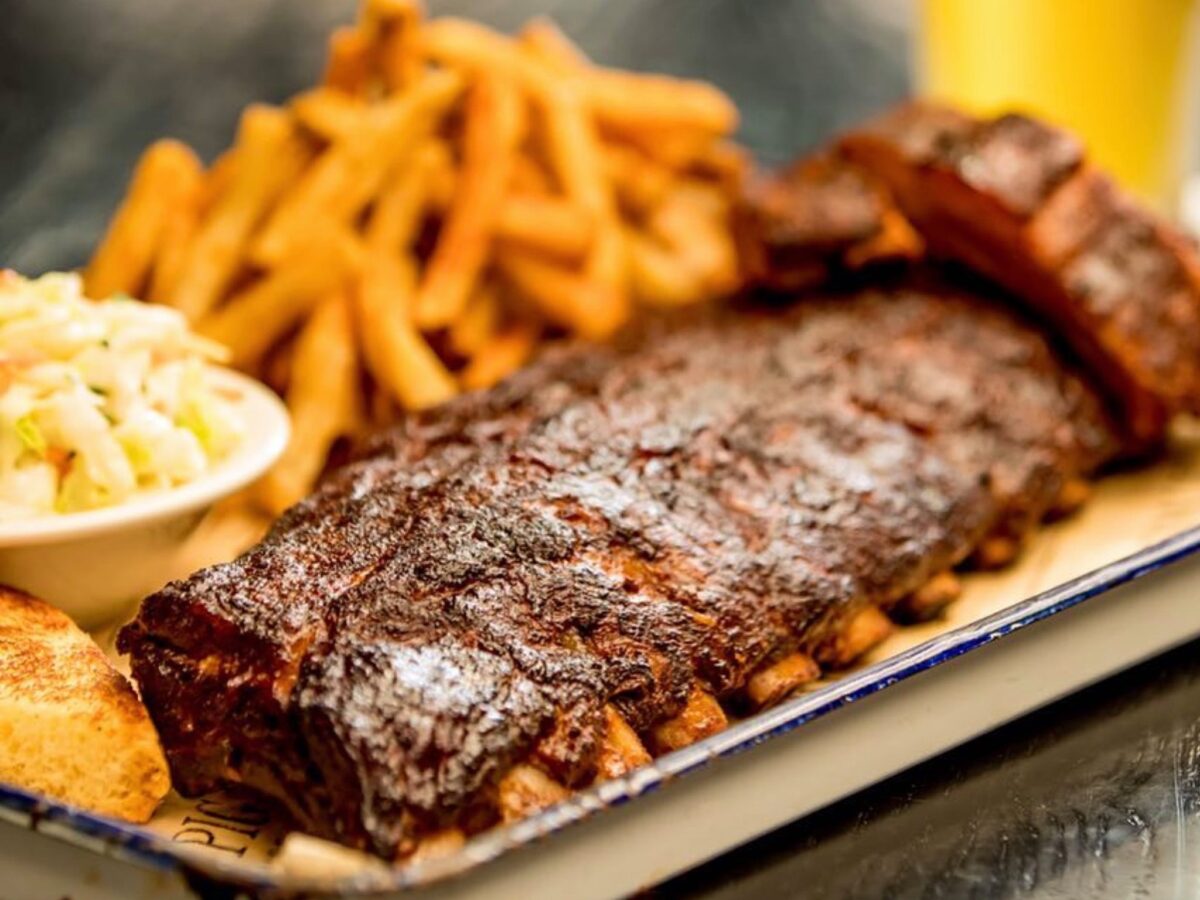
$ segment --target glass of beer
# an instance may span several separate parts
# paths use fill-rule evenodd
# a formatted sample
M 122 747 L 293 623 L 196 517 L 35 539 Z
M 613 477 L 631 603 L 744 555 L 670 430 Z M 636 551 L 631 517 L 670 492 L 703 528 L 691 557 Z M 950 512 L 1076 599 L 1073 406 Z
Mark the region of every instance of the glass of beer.
M 916 63 L 919 87 L 925 96 L 954 103 L 981 114 L 1014 110 L 1035 114 L 1070 129 L 1084 139 L 1094 160 L 1149 202 L 1173 213 L 1185 177 L 1196 168 L 1200 94 L 1197 88 L 1197 0 L 924 0 Z

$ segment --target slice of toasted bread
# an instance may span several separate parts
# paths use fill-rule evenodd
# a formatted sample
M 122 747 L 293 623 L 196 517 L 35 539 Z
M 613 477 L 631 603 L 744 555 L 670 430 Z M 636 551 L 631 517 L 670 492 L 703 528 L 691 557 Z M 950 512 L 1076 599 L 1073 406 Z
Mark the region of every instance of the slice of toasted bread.
M 115 670 L 100 648 L 63 613 L 16 590 L 0 586 L 0 781 L 38 792 L 101 814 L 139 822 L 147 821 L 170 788 L 168 771 L 155 729 L 129 683 Z

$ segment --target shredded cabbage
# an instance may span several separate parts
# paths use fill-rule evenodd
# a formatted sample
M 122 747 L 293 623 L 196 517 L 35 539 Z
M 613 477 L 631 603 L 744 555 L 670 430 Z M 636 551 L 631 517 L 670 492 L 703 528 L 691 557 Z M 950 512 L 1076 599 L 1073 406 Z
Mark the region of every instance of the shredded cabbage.
M 193 480 L 229 454 L 244 434 L 231 402 L 211 386 L 206 364 L 223 360 L 225 349 L 192 333 L 178 311 L 121 297 L 98 302 L 85 299 L 78 275 L 55 272 L 30 280 L 10 271 L 0 271 L 0 519 L 84 510 L 122 502 L 139 492 L 166 488 Z

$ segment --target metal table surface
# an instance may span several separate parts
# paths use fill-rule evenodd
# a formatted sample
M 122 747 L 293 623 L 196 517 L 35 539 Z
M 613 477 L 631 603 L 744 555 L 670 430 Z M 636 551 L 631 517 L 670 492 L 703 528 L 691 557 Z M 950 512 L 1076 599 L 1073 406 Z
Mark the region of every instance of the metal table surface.
M 1200 657 L 1194 644 L 1033 715 L 650 891 L 660 897 L 1167 897 L 1200 897 Z M 229 142 L 239 109 L 250 100 L 280 100 L 312 82 L 321 62 L 324 33 L 352 15 L 350 0 L 0 0 L 0 263 L 32 273 L 80 264 L 102 229 L 141 147 L 159 135 L 184 138 L 209 158 Z M 725 86 L 745 112 L 741 138 L 766 161 L 781 161 L 848 123 L 904 95 L 908 88 L 906 52 L 911 9 L 897 0 L 432 0 L 433 11 L 467 14 L 512 29 L 534 13 L 550 13 L 599 60 L 625 66 L 702 76 Z M 987 685 L 979 685 L 980 703 L 987 703 Z

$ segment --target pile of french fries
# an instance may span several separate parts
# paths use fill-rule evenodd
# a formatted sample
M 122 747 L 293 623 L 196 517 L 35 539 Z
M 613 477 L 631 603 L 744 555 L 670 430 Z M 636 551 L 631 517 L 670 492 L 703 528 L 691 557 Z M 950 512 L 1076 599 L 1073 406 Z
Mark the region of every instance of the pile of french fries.
M 736 289 L 739 275 L 729 219 L 730 203 L 744 169 L 744 154 L 727 140 L 737 125 L 737 110 L 726 96 L 707 84 L 596 67 L 547 20 L 535 20 L 512 38 L 459 18 L 426 19 L 417 0 L 365 0 L 356 23 L 332 33 L 323 83 L 281 106 L 251 105 L 243 113 L 233 146 L 206 169 L 186 145 L 165 139 L 149 147 L 84 277 L 90 297 L 126 294 L 178 307 L 202 332 L 228 346 L 233 364 L 267 381 L 285 396 L 294 420 L 294 438 L 283 459 L 259 487 L 259 499 L 271 511 L 281 510 L 311 490 L 335 441 L 410 410 L 435 406 L 461 391 L 488 387 L 524 363 L 541 338 L 566 332 L 602 340 L 624 324 L 637 303 L 666 306 L 692 303 Z

